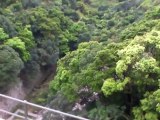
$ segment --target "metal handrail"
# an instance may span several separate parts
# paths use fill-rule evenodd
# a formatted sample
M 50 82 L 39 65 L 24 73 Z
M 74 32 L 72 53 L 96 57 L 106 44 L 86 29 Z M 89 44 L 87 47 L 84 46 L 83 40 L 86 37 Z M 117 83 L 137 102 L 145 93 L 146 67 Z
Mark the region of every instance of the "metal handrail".
M 90 120 L 79 116 L 78 116 L 70 114 L 57 110 L 45 107 L 32 103 L 29 102 L 25 100 L 22 100 L 5 95 L 1 94 L 0 93 L 0 97 L 7 98 L 5 99 L 10 99 L 21 103 L 25 105 L 29 105 L 35 107 L 45 110 L 55 113 L 59 113 L 58 114 L 70 117 L 75 118 L 81 120 Z
M 20 115 L 15 114 L 11 112 L 9 112 L 5 110 L 0 109 L 0 112 L 6 113 L 6 114 L 10 115 L 23 119 L 24 119 L 26 118 Z

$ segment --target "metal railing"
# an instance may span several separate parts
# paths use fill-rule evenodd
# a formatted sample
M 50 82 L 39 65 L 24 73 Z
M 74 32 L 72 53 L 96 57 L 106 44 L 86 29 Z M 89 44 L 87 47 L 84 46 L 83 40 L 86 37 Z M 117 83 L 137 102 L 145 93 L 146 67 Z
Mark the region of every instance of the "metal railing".
M 43 110 L 44 110 L 55 113 L 65 116 L 78 119 L 79 120 L 90 120 L 79 116 L 78 116 L 67 113 L 57 110 L 45 107 L 32 103 L 29 102 L 25 100 L 22 100 L 5 95 L 1 94 L 0 93 L 0 97 L 1 97 L 12 100 L 16 101 L 23 104 L 25 109 L 25 116 L 18 115 L 11 112 L 10 112 L 0 109 L 0 112 L 3 112 L 9 115 L 10 115 L 21 118 L 25 120 L 29 120 L 28 115 L 28 105 L 31 106 L 39 108 Z
M 25 119 L 25 117 L 20 115 L 14 114 L 16 113 L 9 112 L 5 110 L 0 109 L 0 112 L 7 113 L 5 114 L 11 115 L 15 117 L 22 118 L 20 119 Z

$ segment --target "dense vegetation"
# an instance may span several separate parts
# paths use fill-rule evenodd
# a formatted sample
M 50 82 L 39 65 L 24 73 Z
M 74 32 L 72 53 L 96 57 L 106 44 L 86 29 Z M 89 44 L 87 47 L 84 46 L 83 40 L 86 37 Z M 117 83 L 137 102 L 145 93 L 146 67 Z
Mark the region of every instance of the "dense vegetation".
M 25 83 L 31 83 L 24 80 L 23 79 L 24 73 L 28 78 L 32 78 L 41 71 L 42 73 L 57 64 L 57 72 L 55 78 L 50 84 L 50 93 L 49 98 L 59 93 L 68 99 L 72 103 L 76 103 L 87 108 L 87 115 L 85 116 L 93 120 L 160 120 L 160 43 L 160 4 L 159 0 L 84 0 L 7 0 L 0 3 L 0 78 L 0 88 L 1 92 L 5 92 L 10 87 L 21 79 Z

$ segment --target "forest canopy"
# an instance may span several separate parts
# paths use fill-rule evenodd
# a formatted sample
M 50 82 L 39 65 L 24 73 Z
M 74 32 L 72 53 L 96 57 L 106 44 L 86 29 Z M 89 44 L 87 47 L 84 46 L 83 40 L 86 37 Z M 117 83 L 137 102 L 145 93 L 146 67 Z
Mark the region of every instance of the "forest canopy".
M 44 74 L 54 67 L 57 69 L 54 77 L 49 84 L 49 89 L 46 96 L 43 99 L 52 101 L 53 96 L 60 94 L 73 105 L 77 103 L 81 106 L 85 106 L 86 114 L 83 116 L 93 120 L 160 120 L 160 32 L 160 0 L 72 0 L 8 0 L 4 1 L 0 0 L 0 86 L 0 91 L 4 93 L 9 88 L 21 80 L 24 86 L 32 83 L 29 79 L 33 79 L 40 74 Z

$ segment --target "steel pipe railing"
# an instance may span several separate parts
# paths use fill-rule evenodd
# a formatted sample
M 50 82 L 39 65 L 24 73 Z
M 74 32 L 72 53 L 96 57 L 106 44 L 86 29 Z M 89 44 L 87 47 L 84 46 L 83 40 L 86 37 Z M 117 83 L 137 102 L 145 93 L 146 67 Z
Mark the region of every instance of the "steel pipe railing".
M 25 100 L 22 100 L 5 95 L 1 94 L 0 93 L 0 97 L 1 97 L 12 100 L 19 102 L 25 105 L 26 110 L 25 113 L 27 114 L 27 106 L 26 105 L 28 105 L 39 108 L 45 110 L 55 113 L 66 116 L 73 118 L 75 118 L 81 120 L 90 120 L 82 117 L 67 113 L 57 110 L 45 107 L 32 103 L 29 102 Z M 27 115 L 23 118 L 26 120 L 26 117 Z M 3 112 L 5 111 L 0 109 L 0 111 L 4 111 Z M 7 112 L 6 110 L 5 112 Z M 9 112 L 8 113 L 9 115 Z
M 0 109 L 0 112 L 6 113 L 6 114 L 10 115 L 23 119 L 24 119 L 26 118 L 20 115 L 15 114 L 11 112 L 9 112 L 5 110 Z

